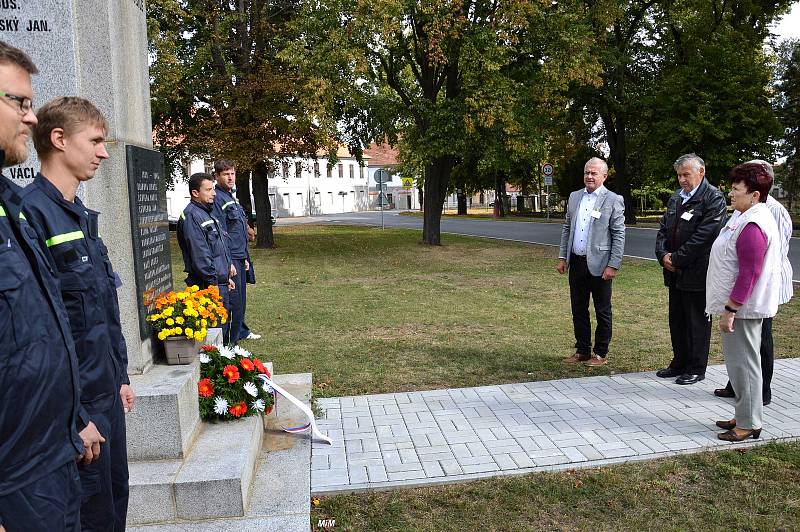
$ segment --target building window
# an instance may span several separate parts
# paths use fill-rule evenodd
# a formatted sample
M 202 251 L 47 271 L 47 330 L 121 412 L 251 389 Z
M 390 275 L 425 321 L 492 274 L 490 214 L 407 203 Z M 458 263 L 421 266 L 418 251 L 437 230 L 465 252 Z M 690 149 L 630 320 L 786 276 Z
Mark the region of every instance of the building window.
M 328 178 L 332 178 L 333 173 L 332 171 L 333 167 L 329 162 L 326 166 L 326 177 Z
M 298 160 L 295 164 L 295 170 L 296 176 L 297 178 L 301 178 L 302 174 L 302 163 Z
M 364 167 L 360 165 L 359 166 L 359 178 L 362 179 L 364 178 Z
M 319 162 L 317 161 L 315 161 L 313 167 L 314 176 L 315 178 L 319 178 L 320 176 L 320 171 Z
M 283 193 L 282 197 L 283 195 L 284 208 L 288 210 L 291 208 L 290 199 L 290 195 L 287 193 Z
M 285 162 L 282 162 L 282 175 L 285 180 L 289 177 L 289 164 L 287 161 L 283 161 Z
M 349 177 L 352 179 L 354 179 L 354 165 L 350 164 L 352 165 L 349 165 Z
M 343 178 L 344 176 L 344 165 L 341 163 L 339 163 L 338 166 L 338 176 L 339 178 Z

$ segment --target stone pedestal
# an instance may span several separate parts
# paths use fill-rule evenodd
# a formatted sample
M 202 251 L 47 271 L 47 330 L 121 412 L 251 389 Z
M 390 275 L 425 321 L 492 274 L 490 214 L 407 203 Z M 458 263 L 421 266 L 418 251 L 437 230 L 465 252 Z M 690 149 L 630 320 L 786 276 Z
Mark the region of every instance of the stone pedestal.
M 100 232 L 109 249 L 115 269 L 124 282 L 119 292 L 123 332 L 127 342 L 130 374 L 143 373 L 152 363 L 152 348 L 149 340 L 140 340 L 128 187 L 125 146 L 130 144 L 152 148 L 152 131 L 149 94 L 148 54 L 144 5 L 143 0 L 10 0 L 0 3 L 0 18 L 17 24 L 4 24 L 0 39 L 22 49 L 31 56 L 41 73 L 33 76 L 34 104 L 36 108 L 58 96 L 77 95 L 89 99 L 102 111 L 108 121 L 107 146 L 110 157 L 101 167 L 94 178 L 79 189 L 79 194 L 87 205 L 100 212 Z M 8 169 L 7 174 L 23 186 L 32 180 L 39 168 L 39 162 L 31 144 L 29 160 L 22 165 Z

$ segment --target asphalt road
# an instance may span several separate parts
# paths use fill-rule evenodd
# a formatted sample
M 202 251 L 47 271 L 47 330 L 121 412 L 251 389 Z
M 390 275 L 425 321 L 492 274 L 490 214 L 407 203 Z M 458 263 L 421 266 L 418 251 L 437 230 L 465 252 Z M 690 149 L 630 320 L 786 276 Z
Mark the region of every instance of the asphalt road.
M 442 218 L 441 233 L 481 237 L 535 244 L 558 246 L 560 240 L 561 224 L 496 220 L 490 219 L 464 219 Z M 278 225 L 288 225 L 302 223 L 321 223 L 381 226 L 381 212 L 370 212 L 347 213 L 297 218 L 282 218 L 277 221 Z M 655 260 L 654 249 L 657 230 L 649 228 L 637 228 L 629 227 L 626 232 L 625 256 L 651 260 Z M 386 227 L 415 229 L 422 230 L 422 218 L 418 216 L 402 216 L 395 212 L 383 212 L 383 222 Z M 789 255 L 793 268 L 795 282 L 800 282 L 800 239 L 792 238 Z

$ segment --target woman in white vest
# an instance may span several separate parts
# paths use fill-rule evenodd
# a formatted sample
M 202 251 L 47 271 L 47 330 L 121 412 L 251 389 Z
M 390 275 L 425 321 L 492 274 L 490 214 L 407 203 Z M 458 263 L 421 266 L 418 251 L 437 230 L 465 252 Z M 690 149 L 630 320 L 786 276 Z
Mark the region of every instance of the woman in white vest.
M 762 427 L 762 380 L 760 362 L 760 345 L 762 320 L 776 315 L 779 301 L 780 260 L 780 239 L 775 221 L 765 204 L 773 179 L 761 164 L 745 163 L 734 168 L 730 174 L 732 186 L 730 194 L 732 207 L 741 214 L 732 218 L 720 233 L 712 248 L 706 282 L 706 314 L 718 316 L 727 371 L 736 393 L 735 418 L 728 421 L 717 421 L 715 425 L 727 430 L 718 435 L 719 439 L 730 441 L 741 441 L 751 437 L 759 438 Z

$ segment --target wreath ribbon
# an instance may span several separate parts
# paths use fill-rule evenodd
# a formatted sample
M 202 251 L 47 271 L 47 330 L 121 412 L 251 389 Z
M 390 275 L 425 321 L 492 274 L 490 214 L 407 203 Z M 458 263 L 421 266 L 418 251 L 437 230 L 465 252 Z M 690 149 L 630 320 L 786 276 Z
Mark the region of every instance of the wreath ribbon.
M 283 428 L 286 433 L 298 433 L 303 432 L 311 428 L 312 430 L 312 437 L 314 436 L 332 446 L 332 439 L 321 433 L 318 429 L 316 425 L 313 413 L 309 407 L 301 401 L 289 393 L 273 381 L 266 374 L 259 374 L 258 377 L 262 382 L 273 390 L 273 396 L 275 399 L 275 394 L 279 394 L 288 400 L 302 411 L 308 419 L 308 423 L 303 424 L 295 427 Z M 274 400 L 275 409 L 277 414 L 277 401 Z

